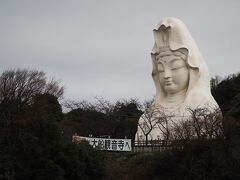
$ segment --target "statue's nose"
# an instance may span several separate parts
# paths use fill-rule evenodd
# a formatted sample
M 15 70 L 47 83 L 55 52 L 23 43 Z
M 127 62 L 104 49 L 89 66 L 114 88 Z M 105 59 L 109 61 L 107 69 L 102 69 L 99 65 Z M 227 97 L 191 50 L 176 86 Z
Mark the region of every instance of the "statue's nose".
M 164 74 L 164 78 L 166 79 L 171 78 L 172 74 L 170 69 L 165 69 Z

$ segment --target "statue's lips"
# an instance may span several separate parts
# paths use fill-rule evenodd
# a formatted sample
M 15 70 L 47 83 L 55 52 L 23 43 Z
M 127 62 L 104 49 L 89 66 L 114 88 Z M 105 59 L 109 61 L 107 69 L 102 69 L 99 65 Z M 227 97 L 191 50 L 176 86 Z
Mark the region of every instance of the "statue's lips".
M 172 85 L 172 81 L 165 81 L 165 85 L 168 86 Z

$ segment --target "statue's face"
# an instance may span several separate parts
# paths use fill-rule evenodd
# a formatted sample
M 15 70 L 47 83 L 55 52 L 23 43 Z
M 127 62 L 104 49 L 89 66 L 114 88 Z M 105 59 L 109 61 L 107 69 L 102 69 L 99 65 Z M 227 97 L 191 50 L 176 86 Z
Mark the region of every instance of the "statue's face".
M 185 61 L 180 57 L 172 54 L 172 55 L 160 57 L 160 59 L 158 59 L 158 73 L 160 81 L 160 84 L 162 88 L 165 92 L 167 94 L 175 94 L 182 91 L 187 89 L 188 88 L 189 78 L 189 70 L 187 65 Z

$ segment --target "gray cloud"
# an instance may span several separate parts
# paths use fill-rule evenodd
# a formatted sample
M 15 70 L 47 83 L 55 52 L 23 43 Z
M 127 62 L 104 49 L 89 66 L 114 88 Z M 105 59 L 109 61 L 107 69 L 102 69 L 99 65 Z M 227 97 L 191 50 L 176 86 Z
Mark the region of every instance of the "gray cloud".
M 240 71 L 240 65 L 238 58 L 240 24 L 239 17 L 240 2 L 232 0 L 228 1 L 218 0 L 186 1 L 161 1 L 157 0 L 149 1 L 129 1 L 125 0 L 119 1 L 67 0 L 34 1 L 30 0 L 0 1 L 0 48 L 1 72 L 10 68 L 33 68 L 45 71 L 49 75 L 61 79 L 66 88 L 65 97 L 75 99 L 88 99 L 98 95 L 112 100 L 114 99 L 136 97 L 141 99 L 151 98 L 155 91 L 151 76 L 151 66 L 150 51 L 153 45 L 152 28 L 165 16 L 174 16 L 183 20 L 197 42 L 207 62 L 211 76 L 219 75 L 223 76 Z

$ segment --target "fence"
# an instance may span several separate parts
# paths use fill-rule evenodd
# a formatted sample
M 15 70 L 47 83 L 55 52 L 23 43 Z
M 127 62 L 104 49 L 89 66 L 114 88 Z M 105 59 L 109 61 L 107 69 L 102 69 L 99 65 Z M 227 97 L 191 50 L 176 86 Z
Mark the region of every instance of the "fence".
M 147 141 L 135 141 L 133 147 L 132 151 L 135 152 L 151 152 L 162 151 L 174 149 L 182 149 L 183 147 L 182 143 L 179 141 L 174 141 L 156 140 L 151 140 Z

